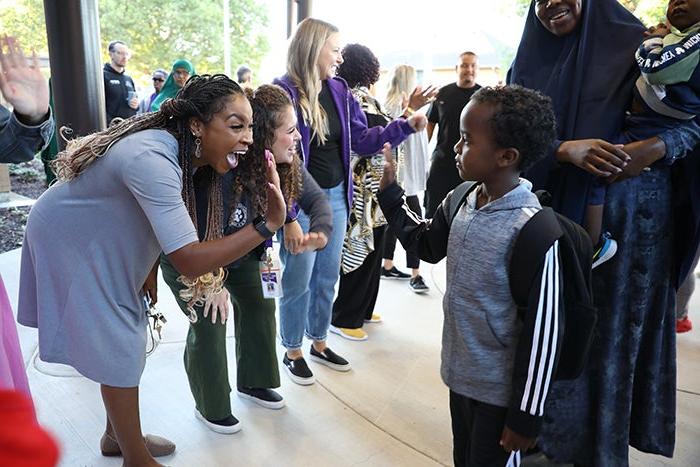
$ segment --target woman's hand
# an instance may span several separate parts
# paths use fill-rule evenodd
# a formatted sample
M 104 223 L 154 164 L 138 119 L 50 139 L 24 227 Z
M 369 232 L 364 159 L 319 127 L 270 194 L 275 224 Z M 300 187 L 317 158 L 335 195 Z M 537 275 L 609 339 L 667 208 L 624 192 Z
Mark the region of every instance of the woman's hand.
M 302 250 L 299 252 L 306 251 L 315 251 L 323 248 L 327 245 L 328 239 L 324 233 L 320 232 L 310 232 L 305 235 L 301 246 Z
M 433 85 L 429 85 L 424 91 L 421 86 L 417 86 L 410 95 L 408 99 L 408 107 L 415 111 L 432 102 L 435 98 L 438 93 L 439 89 Z
M 610 182 L 619 181 L 638 176 L 648 167 L 657 161 L 665 157 L 666 150 L 665 143 L 660 138 L 654 137 L 645 140 L 629 143 L 624 146 L 624 151 L 631 156 L 631 160 L 620 175 L 609 180 Z
M 383 147 L 384 163 L 383 172 L 380 180 L 379 187 L 380 191 L 385 189 L 396 181 L 396 168 L 392 152 L 392 148 L 390 143 L 385 143 Z
M 281 191 L 279 175 L 276 169 L 274 158 L 271 152 L 266 151 L 265 156 L 267 160 L 267 178 L 268 182 L 267 191 L 267 196 L 266 227 L 273 232 L 277 230 L 284 225 L 286 217 L 287 208 Z
M 0 41 L 0 91 L 7 102 L 11 104 L 17 114 L 23 117 L 24 123 L 32 125 L 38 124 L 49 111 L 49 90 L 47 81 L 41 73 L 36 54 L 33 54 L 31 62 L 29 64 L 15 38 L 5 35 Z
M 157 277 L 159 262 L 157 262 L 149 273 L 142 287 L 141 291 L 144 296 L 148 301 L 150 306 L 154 306 L 158 302 L 157 291 Z
M 523 453 L 536 445 L 536 438 L 528 438 L 517 433 L 506 426 L 503 430 L 501 437 L 500 444 L 506 452 L 511 452 L 520 450 Z
M 219 294 L 210 294 L 205 302 L 203 312 L 203 317 L 206 319 L 211 311 L 211 320 L 212 324 L 216 324 L 217 319 L 217 315 L 221 324 L 225 324 L 228 318 L 230 307 L 229 309 L 230 301 L 229 303 L 230 296 L 228 291 L 224 287 Z
M 302 246 L 304 239 L 304 233 L 298 221 L 295 221 L 285 224 L 283 229 L 284 237 L 284 246 L 290 253 L 295 254 L 301 253 L 303 251 Z
M 427 124 L 427 117 L 422 114 L 415 114 L 407 119 L 408 124 L 415 130 L 413 131 L 419 132 L 426 128 Z
M 631 159 L 629 155 L 623 150 L 623 145 L 615 145 L 600 139 L 585 139 L 579 140 L 566 141 L 562 143 L 556 153 L 557 160 L 573 164 L 586 171 L 596 176 L 606 178 L 612 175 L 620 175 Z

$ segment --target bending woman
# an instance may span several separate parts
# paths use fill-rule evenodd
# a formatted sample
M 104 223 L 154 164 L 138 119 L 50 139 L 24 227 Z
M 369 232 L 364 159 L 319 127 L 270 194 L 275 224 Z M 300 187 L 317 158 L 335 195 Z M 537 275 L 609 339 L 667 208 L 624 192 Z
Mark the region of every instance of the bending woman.
M 192 77 L 175 98 L 164 103 L 158 112 L 133 117 L 98 133 L 74 140 L 55 162 L 60 181 L 48 189 L 35 204 L 29 216 L 22 253 L 18 319 L 21 324 L 39 328 L 40 357 L 44 361 L 67 364 L 100 385 L 107 416 L 107 426 L 100 445 L 104 455 L 123 455 L 126 467 L 159 465 L 151 456 L 170 454 L 176 446 L 162 438 L 142 437 L 138 403 L 138 386 L 145 362 L 147 316 L 144 296 L 154 299 L 155 264 L 162 250 L 179 273 L 189 278 L 205 275 L 245 255 L 265 238 L 252 224 L 233 235 L 222 238 L 223 218 L 214 201 L 208 205 L 209 222 L 201 244 L 197 234 L 197 216 L 192 178 L 195 170 L 209 167 L 213 182 L 209 199 L 220 199 L 220 176 L 229 171 L 252 142 L 252 110 L 240 86 L 223 75 Z M 267 182 L 268 200 L 266 230 L 274 231 L 284 223 L 285 205 L 278 187 Z
M 185 367 L 196 406 L 194 415 L 216 433 L 231 434 L 240 430 L 240 423 L 231 411 L 226 345 L 226 321 L 231 300 L 235 325 L 236 359 L 236 380 L 238 396 L 270 409 L 281 409 L 285 404 L 283 397 L 273 389 L 281 386 L 276 349 L 275 300 L 263 296 L 260 265 L 272 243 L 264 242 L 242 258 L 227 266 L 227 277 L 221 292 L 213 296 L 210 302 L 195 306 L 196 321 L 190 323 L 184 357 Z M 299 140 L 294 109 L 286 93 L 276 85 L 264 85 L 249 94 L 254 116 L 253 142 L 248 156 L 242 160 L 238 167 L 224 176 L 223 197 L 224 235 L 232 235 L 254 222 L 260 213 L 264 213 L 267 200 L 265 193 L 257 188 L 265 178 L 265 152 L 273 154 L 283 194 L 288 206 L 296 201 L 308 213 L 311 220 L 310 232 L 299 246 L 299 251 L 324 248 L 332 228 L 330 207 L 324 194 L 301 163 L 296 150 Z M 160 257 L 164 278 L 174 294 L 182 311 L 189 316 L 188 304 L 178 296 L 184 286 L 178 280 L 178 274 L 166 257 Z M 208 179 L 194 178 L 201 235 L 206 218 Z

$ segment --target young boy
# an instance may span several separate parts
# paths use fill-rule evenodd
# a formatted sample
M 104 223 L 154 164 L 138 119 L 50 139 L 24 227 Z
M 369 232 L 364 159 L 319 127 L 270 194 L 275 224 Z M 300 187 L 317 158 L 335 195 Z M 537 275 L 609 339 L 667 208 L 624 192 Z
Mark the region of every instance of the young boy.
M 700 0 L 669 0 L 667 11 L 668 24 L 660 24 L 651 28 L 645 33 L 646 37 L 638 49 L 635 55 L 641 74 L 635 85 L 633 100 L 620 143 L 639 141 L 656 136 L 665 142 L 666 150 L 665 162 L 669 164 L 684 156 L 695 147 L 700 139 L 700 127 L 695 119 L 700 113 L 700 70 L 698 56 L 700 52 Z M 593 268 L 612 258 L 617 250 L 617 243 L 606 233 L 601 235 L 606 187 L 606 183 L 600 178 L 593 186 L 589 195 L 586 224 L 586 228 L 594 243 L 598 242 L 594 259 Z M 667 130 L 679 129 L 674 133 Z
M 451 192 L 445 199 L 430 220 L 421 220 L 406 207 L 401 188 L 396 183 L 390 150 L 385 147 L 386 164 L 380 186 L 379 200 L 383 212 L 403 245 L 415 248 L 421 259 L 435 264 L 447 255 L 447 287 L 443 303 L 444 313 L 441 376 L 450 391 L 450 406 L 454 444 L 454 462 L 456 466 L 505 466 L 509 459 L 533 446 L 541 425 L 544 404 L 556 365 L 562 327 L 559 301 L 563 291 L 557 241 L 552 246 L 533 284 L 527 309 L 519 311 L 512 298 L 508 278 L 508 264 L 514 242 L 521 228 L 541 207 L 527 180 L 519 178 L 519 174 L 542 158 L 555 137 L 555 120 L 549 99 L 538 92 L 515 86 L 479 89 L 460 115 L 460 139 L 454 149 L 456 165 L 461 178 L 478 182 L 450 224 L 448 217 Z

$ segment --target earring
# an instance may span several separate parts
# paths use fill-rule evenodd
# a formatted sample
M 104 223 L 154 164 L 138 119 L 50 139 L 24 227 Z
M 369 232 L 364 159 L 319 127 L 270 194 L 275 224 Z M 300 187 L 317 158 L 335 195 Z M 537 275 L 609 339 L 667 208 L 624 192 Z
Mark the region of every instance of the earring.
M 201 139 L 200 137 L 196 137 L 195 142 L 195 146 L 194 157 L 199 159 L 200 157 L 201 159 Z

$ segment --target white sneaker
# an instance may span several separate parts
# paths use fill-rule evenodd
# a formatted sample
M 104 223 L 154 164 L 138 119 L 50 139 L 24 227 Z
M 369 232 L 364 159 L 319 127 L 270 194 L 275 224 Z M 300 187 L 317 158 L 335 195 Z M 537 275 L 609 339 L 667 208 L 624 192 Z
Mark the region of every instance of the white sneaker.
M 225 419 L 222 424 L 212 422 L 208 420 L 195 408 L 195 417 L 203 423 L 208 428 L 213 431 L 220 434 L 234 434 L 241 430 L 242 427 L 240 421 L 232 415 Z

